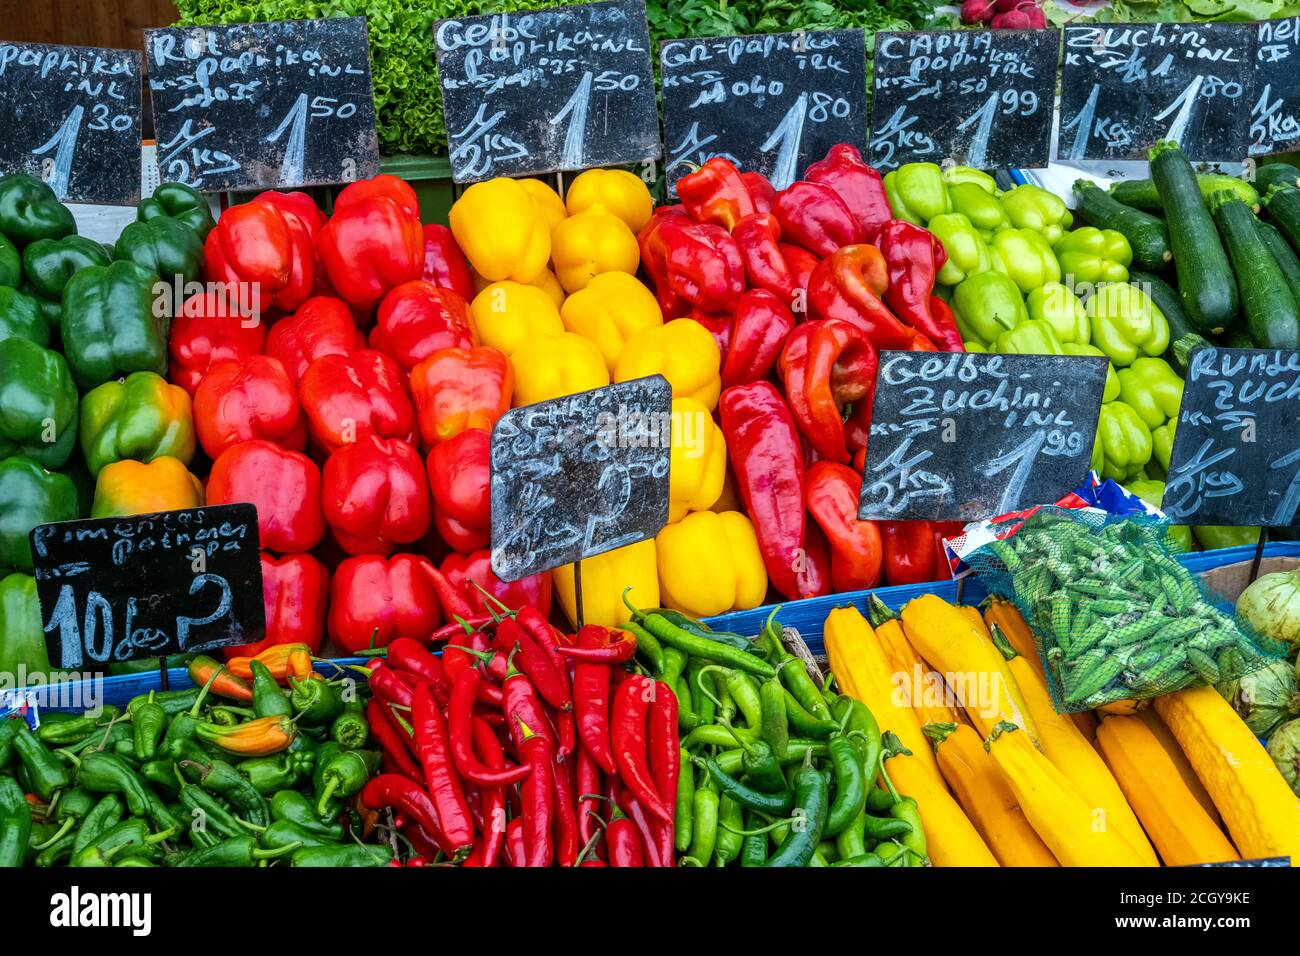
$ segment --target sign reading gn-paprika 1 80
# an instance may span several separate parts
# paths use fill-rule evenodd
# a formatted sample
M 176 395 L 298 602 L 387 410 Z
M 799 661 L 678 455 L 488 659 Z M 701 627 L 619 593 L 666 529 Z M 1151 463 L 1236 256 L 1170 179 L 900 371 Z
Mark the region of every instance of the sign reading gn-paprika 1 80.
M 42 619 L 51 661 L 63 669 L 97 668 L 115 662 L 203 650 L 258 640 L 265 629 L 256 509 L 251 504 L 233 504 L 142 515 L 43 524 L 29 534 Z

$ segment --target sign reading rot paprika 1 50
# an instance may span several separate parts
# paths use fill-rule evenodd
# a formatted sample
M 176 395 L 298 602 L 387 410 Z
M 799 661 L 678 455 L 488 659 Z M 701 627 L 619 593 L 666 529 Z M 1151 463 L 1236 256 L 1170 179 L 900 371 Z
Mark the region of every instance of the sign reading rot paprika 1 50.
M 36 526 L 29 534 L 42 619 L 51 661 L 63 669 L 92 669 L 115 662 L 198 651 L 259 640 L 265 629 L 256 509 L 251 504 L 234 504 L 122 517 L 63 522 Z
M 670 448 L 672 443 L 671 387 L 663 376 L 655 375 L 514 409 L 502 416 L 493 429 L 491 445 L 491 483 L 492 569 L 501 580 L 512 581 L 654 537 L 667 521 Z M 702 435 L 703 423 L 685 422 L 678 425 L 689 456 L 692 435 Z
M 980 520 L 1039 504 L 1052 503 L 1080 485 L 1088 475 L 1108 363 L 1101 357 L 903 352 L 881 352 L 859 510 L 863 520 Z

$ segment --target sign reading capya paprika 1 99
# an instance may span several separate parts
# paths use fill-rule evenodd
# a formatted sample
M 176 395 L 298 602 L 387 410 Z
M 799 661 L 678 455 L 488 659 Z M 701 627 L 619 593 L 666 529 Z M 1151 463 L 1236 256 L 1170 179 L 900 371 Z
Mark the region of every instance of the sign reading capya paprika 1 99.
M 501 580 L 512 581 L 654 537 L 667 521 L 669 466 L 673 429 L 670 385 L 662 375 L 654 375 L 514 409 L 502 416 L 493 428 L 491 444 L 491 568 Z M 691 434 L 702 435 L 705 422 L 682 421 L 678 426 L 689 455 Z
M 543 10 L 439 20 L 433 28 L 453 176 L 456 182 L 635 163 L 660 157 L 659 128 L 644 0 L 612 0 Z
M 1108 363 L 1102 357 L 906 352 L 881 352 L 858 517 L 865 520 L 980 520 L 1035 505 L 1055 502 L 1082 483 L 1089 471 Z
M 43 626 L 51 661 L 65 669 L 95 669 L 115 662 L 200 651 L 258 640 L 265 632 L 265 623 L 256 509 L 250 504 L 232 504 L 124 517 L 72 521 L 40 525 L 31 530 L 30 541 Z
M 1172 447 L 1162 508 L 1170 519 L 1180 524 L 1280 527 L 1296 524 L 1300 501 L 1300 399 L 1300 351 L 1201 348 L 1191 355 Z
M 180 181 L 207 192 L 345 183 L 377 175 L 379 168 L 367 26 L 364 17 L 152 29 L 145 30 L 146 61 L 157 133 L 158 166 L 163 181 Z

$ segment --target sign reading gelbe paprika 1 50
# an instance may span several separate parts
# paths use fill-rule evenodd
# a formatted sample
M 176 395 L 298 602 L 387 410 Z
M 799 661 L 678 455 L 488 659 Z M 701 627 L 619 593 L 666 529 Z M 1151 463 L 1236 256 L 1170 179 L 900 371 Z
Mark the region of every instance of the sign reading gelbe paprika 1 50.
M 858 517 L 865 520 L 980 520 L 1035 505 L 1054 502 L 1081 484 L 1088 474 L 1107 370 L 1107 360 L 1101 357 L 887 351 L 881 352 Z
M 545 10 L 439 20 L 433 28 L 453 177 L 458 182 L 625 164 L 659 158 L 659 128 L 644 0 L 610 0 Z
M 1224 349 L 1206 347 L 1192 352 L 1170 456 L 1162 509 L 1179 524 L 1281 527 L 1295 524 L 1300 506 L 1300 395 L 1300 351 Z
M 654 537 L 667 521 L 670 454 L 673 430 L 670 385 L 662 375 L 654 375 L 510 410 L 497 421 L 491 437 L 491 487 L 492 569 L 501 580 L 512 581 Z M 689 455 L 692 436 L 711 423 L 683 421 L 678 426 Z
M 40 524 L 29 533 L 38 594 L 51 662 L 64 669 L 94 669 L 116 662 L 204 650 L 258 640 L 265 631 L 264 609 L 256 509 L 250 504 L 233 504 L 131 516 Z

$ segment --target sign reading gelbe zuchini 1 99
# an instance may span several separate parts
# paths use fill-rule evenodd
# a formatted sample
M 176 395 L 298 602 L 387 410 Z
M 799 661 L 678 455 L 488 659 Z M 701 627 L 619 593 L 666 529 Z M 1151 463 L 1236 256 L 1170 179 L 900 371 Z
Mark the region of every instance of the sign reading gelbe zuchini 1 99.
M 66 669 L 98 668 L 114 662 L 200 651 L 259 640 L 265 629 L 257 515 L 252 504 L 234 504 L 139 515 L 37 525 L 29 534 L 42 620 L 51 661 Z
M 844 142 L 863 149 L 866 136 L 866 50 L 863 30 L 824 31 L 676 40 L 663 43 L 660 48 L 668 174 L 670 185 L 712 157 L 725 157 L 742 170 L 762 173 L 779 189 L 787 188 L 810 163 L 822 158 L 833 145 Z
M 44 180 L 62 201 L 110 204 L 133 204 L 139 201 L 141 180 L 141 53 L 134 51 L 40 44 L 0 43 L 0 173 L 28 173 Z
M 493 429 L 490 454 L 491 492 L 492 569 L 501 580 L 512 581 L 654 537 L 667 521 L 669 468 L 673 429 L 670 386 L 663 376 L 655 375 L 513 409 L 500 418 Z M 693 436 L 702 436 L 710 421 L 702 414 L 702 421 L 682 420 L 677 426 L 689 455 Z
M 1088 474 L 1108 363 L 1102 357 L 905 352 L 881 352 L 859 510 L 863 520 L 978 520 L 1057 500 L 1080 485 Z
M 1185 155 L 1193 161 L 1241 161 L 1248 152 L 1255 76 L 1256 25 L 1241 23 L 1154 23 L 1146 24 L 1105 24 L 1065 27 L 1057 155 L 1064 160 L 1146 160 L 1148 150 L 1159 140 L 1177 141 Z
M 180 181 L 205 191 L 251 190 L 342 183 L 377 175 L 379 167 L 366 19 L 355 17 L 145 30 L 145 47 L 157 138 L 158 167 L 163 181 Z
M 888 170 L 909 162 L 947 160 L 981 169 L 1016 166 L 1041 167 L 1048 165 L 1059 46 L 1058 30 L 881 32 L 875 36 L 870 163 Z
M 660 157 L 659 130 L 644 0 L 613 0 L 537 11 L 464 17 L 439 21 L 433 28 L 453 178 L 459 182 L 633 163 Z
M 1280 527 L 1296 524 L 1300 493 L 1300 351 L 1202 348 L 1192 352 L 1169 464 L 1162 510 L 1179 524 Z

